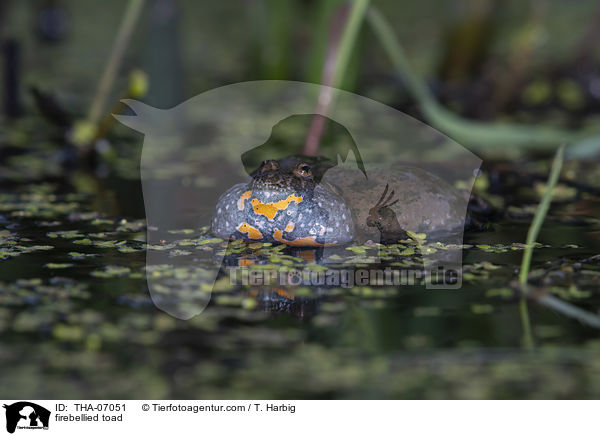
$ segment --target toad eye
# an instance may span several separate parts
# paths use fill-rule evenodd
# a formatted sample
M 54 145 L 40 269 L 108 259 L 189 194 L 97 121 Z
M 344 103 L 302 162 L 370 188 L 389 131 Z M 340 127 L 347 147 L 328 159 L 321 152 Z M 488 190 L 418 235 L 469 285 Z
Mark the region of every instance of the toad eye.
M 308 177 L 312 175 L 311 167 L 310 166 L 305 164 L 302 164 L 297 167 L 297 174 L 303 177 Z

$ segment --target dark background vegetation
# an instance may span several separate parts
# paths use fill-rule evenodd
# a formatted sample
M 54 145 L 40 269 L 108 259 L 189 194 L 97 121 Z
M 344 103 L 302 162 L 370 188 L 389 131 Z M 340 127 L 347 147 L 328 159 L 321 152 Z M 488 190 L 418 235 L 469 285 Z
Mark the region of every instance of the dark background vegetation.
M 427 79 L 440 98 L 452 108 L 470 117 L 486 119 L 504 118 L 579 125 L 598 108 L 599 89 L 597 40 L 600 26 L 598 6 L 594 1 L 459 1 L 443 2 L 432 0 L 398 2 L 381 0 L 373 2 L 391 23 L 416 71 Z M 325 48 L 332 12 L 342 1 L 271 1 L 205 2 L 158 0 L 147 2 L 113 94 L 115 100 L 126 86 L 127 72 L 136 67 L 147 72 L 151 82 L 146 102 L 166 109 L 213 87 L 247 80 L 280 79 L 320 82 Z M 74 112 L 84 112 L 91 103 L 99 76 L 107 62 L 126 3 L 118 1 L 48 1 L 2 1 L 2 36 L 17 41 L 20 47 L 22 96 L 25 108 L 31 109 L 32 101 L 24 87 L 33 83 L 57 94 L 62 102 Z M 401 83 L 370 29 L 365 25 L 341 87 L 407 110 L 412 108 Z M 40 27 L 50 34 L 40 38 Z

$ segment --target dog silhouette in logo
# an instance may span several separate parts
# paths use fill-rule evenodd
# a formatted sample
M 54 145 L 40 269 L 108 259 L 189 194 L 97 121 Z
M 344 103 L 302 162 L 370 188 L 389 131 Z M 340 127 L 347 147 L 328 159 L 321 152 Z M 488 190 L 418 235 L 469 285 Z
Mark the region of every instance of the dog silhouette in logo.
M 24 427 L 39 427 L 48 428 L 49 424 L 49 420 L 51 412 L 43 407 L 31 402 L 22 401 L 8 405 L 4 405 L 6 416 L 6 426 L 8 433 L 13 433 L 18 425 Z

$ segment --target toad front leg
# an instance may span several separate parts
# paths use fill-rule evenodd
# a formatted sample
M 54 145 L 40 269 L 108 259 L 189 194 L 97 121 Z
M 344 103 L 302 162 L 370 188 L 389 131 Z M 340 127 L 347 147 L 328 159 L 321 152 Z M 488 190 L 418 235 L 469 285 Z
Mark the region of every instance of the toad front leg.
M 366 224 L 370 227 L 376 227 L 379 231 L 381 235 L 380 240 L 381 244 L 390 244 L 395 243 L 399 240 L 408 238 L 408 233 L 400 226 L 396 214 L 391 207 L 398 202 L 398 199 L 391 201 L 395 193 L 393 189 L 386 199 L 389 187 L 387 183 L 384 191 L 378 202 L 369 211 Z

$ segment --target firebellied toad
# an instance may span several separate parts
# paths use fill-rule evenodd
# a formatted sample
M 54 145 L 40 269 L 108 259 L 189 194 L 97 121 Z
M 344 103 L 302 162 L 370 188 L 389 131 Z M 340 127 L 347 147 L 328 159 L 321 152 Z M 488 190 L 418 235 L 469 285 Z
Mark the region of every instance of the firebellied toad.
M 376 240 L 379 233 L 381 242 L 390 243 L 406 237 L 406 231 L 419 232 L 450 232 L 461 231 L 465 224 L 466 200 L 464 193 L 454 188 L 443 180 L 419 168 L 403 166 L 389 170 L 373 172 L 363 178 L 349 177 L 347 171 L 306 157 L 290 157 L 279 160 L 266 160 L 252 175 L 252 181 L 234 185 L 219 198 L 212 222 L 212 233 L 222 238 L 240 238 L 253 241 L 277 242 L 295 246 L 319 246 L 336 245 L 369 239 Z M 327 182 L 322 180 L 327 171 Z

